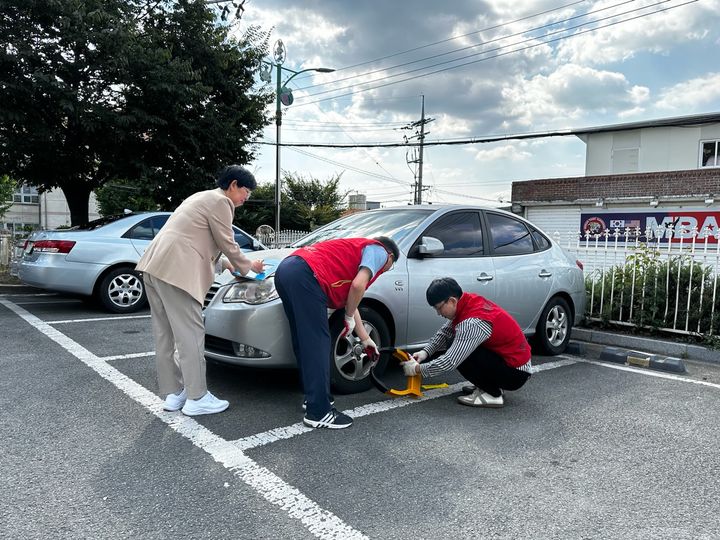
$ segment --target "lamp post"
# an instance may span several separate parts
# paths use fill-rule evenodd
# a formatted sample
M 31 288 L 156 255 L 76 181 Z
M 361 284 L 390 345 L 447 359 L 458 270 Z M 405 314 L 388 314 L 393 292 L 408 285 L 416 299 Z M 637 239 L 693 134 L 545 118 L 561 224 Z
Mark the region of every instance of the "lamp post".
M 286 50 L 282 40 L 277 40 L 273 47 L 275 63 L 265 62 L 276 68 L 276 112 L 275 116 L 276 130 L 276 168 L 275 191 L 275 224 L 276 246 L 277 246 L 280 229 L 281 182 L 281 134 L 282 116 L 281 103 L 287 106 L 291 105 L 293 101 L 292 91 L 287 86 L 293 78 L 302 73 L 309 72 L 330 73 L 336 70 L 329 68 L 309 68 L 298 71 L 293 70 L 282 66 L 286 56 Z M 290 72 L 291 76 L 282 83 L 282 70 Z

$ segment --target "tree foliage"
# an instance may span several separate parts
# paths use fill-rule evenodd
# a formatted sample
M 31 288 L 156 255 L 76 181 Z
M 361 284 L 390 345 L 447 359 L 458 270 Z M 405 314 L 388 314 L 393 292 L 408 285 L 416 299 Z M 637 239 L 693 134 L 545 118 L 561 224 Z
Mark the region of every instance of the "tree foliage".
M 4 216 L 6 212 L 13 204 L 13 195 L 17 187 L 17 182 L 9 177 L 8 175 L 0 175 L 0 219 Z
M 147 183 L 141 183 L 124 180 L 115 180 L 105 184 L 95 192 L 100 215 L 104 216 L 117 214 L 121 214 L 127 209 L 134 211 L 149 211 L 158 210 L 159 206 L 153 198 L 153 191 Z
M 308 231 L 337 219 L 344 210 L 343 201 L 347 194 L 339 191 L 340 173 L 325 181 L 293 173 L 284 172 L 283 177 L 283 187 L 281 193 L 281 229 Z M 275 228 L 275 211 L 274 202 L 275 186 L 272 182 L 260 185 L 253 191 L 252 196 L 243 206 L 236 210 L 236 224 L 252 234 L 262 224 Z
M 0 171 L 42 190 L 62 188 L 70 207 L 72 224 L 86 220 L 89 192 L 112 180 L 125 179 L 148 186 L 157 205 L 170 210 L 191 193 L 211 186 L 215 174 L 224 164 L 249 162 L 255 154 L 254 140 L 269 121 L 264 110 L 273 97 L 267 89 L 254 90 L 254 72 L 266 49 L 267 36 L 253 29 L 236 41 L 228 38 L 228 27 L 218 26 L 210 8 L 201 0 L 150 1 L 146 0 L 0 0 Z

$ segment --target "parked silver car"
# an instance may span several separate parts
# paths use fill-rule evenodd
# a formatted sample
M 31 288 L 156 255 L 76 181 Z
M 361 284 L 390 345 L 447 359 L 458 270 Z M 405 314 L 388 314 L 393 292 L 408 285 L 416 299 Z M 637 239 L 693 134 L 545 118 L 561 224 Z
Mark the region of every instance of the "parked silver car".
M 25 243 L 23 254 L 18 266 L 18 278 L 26 284 L 45 289 L 96 297 L 107 310 L 117 313 L 129 313 L 144 308 L 147 300 L 142 280 L 134 268 L 150 242 L 166 222 L 171 212 L 147 212 L 103 217 L 85 225 L 59 230 L 49 230 L 33 233 Z M 239 228 L 234 227 L 236 241 L 245 252 L 265 249 L 264 245 Z
M 205 354 L 210 360 L 243 366 L 286 367 L 295 365 L 288 324 L 273 282 L 273 267 L 297 248 L 332 238 L 390 236 L 398 244 L 401 254 L 393 269 L 381 275 L 365 294 L 360 309 L 365 326 L 379 347 L 395 346 L 414 351 L 424 345 L 444 322 L 427 303 L 425 293 L 430 282 L 437 277 L 450 276 L 456 279 L 464 290 L 485 296 L 505 308 L 518 322 L 528 336 L 536 335 L 536 345 L 551 355 L 565 351 L 573 323 L 584 315 L 585 293 L 582 265 L 526 220 L 500 210 L 466 206 L 431 206 L 389 208 L 358 213 L 337 220 L 315 231 L 287 249 L 264 251 L 261 256 L 272 265 L 263 281 L 247 279 L 237 281 L 226 272 L 220 276 L 207 295 L 204 312 L 206 335 Z M 370 387 L 369 373 L 371 365 L 355 337 L 339 339 L 343 318 L 340 312 L 329 315 L 334 350 L 330 359 L 332 384 L 335 392 L 346 393 L 362 391 Z

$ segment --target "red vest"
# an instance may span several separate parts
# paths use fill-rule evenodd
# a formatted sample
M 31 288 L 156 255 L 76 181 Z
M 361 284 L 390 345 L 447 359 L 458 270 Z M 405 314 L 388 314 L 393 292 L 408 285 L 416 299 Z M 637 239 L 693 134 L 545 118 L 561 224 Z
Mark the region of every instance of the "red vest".
M 346 303 L 352 281 L 357 275 L 362 257 L 362 251 L 366 246 L 374 244 L 384 247 L 379 241 L 363 238 L 348 238 L 323 241 L 311 246 L 301 248 L 290 254 L 303 258 L 313 271 L 317 280 L 328 299 L 328 306 L 335 309 L 343 308 Z M 382 268 L 373 275 L 368 284 L 368 288 L 383 272 Z
M 491 336 L 481 346 L 496 353 L 511 367 L 516 368 L 523 365 L 531 359 L 531 350 L 526 338 L 518 324 L 504 309 L 483 297 L 472 293 L 463 293 L 458 302 L 456 314 L 452 322 L 453 329 L 461 322 L 469 318 L 477 318 L 489 322 L 492 326 Z

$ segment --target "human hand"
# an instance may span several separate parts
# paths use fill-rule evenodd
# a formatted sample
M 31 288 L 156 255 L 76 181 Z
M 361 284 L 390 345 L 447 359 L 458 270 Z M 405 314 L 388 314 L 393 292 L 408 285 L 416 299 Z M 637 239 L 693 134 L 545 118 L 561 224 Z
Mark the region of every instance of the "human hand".
M 340 335 L 341 338 L 346 337 L 351 335 L 355 327 L 355 320 L 353 315 L 349 315 L 345 314 L 344 323 L 344 328 Z
M 405 375 L 409 377 L 416 375 L 416 367 L 419 365 L 418 362 L 413 359 L 403 362 L 401 364 Z
M 256 260 L 252 261 L 250 268 L 254 273 L 259 274 L 263 272 L 264 270 L 264 264 L 263 259 L 259 259 L 261 260 Z
M 428 358 L 428 354 L 426 351 L 422 350 L 412 354 L 412 356 L 418 363 L 422 362 Z
M 368 337 L 367 339 L 360 341 L 364 349 L 365 354 L 374 362 L 378 361 L 380 354 L 376 344 L 372 339 L 373 338 Z

